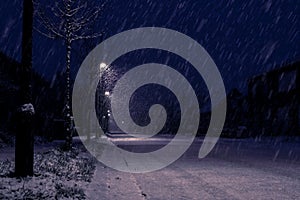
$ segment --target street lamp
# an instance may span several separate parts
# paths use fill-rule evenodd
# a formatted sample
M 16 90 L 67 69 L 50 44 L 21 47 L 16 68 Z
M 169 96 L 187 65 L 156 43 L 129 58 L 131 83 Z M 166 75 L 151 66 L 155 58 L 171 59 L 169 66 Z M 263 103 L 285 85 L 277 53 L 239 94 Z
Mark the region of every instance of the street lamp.
M 101 62 L 99 66 L 100 68 L 100 73 L 101 71 L 101 70 L 105 70 L 108 66 L 106 63 L 102 62 L 102 64 Z

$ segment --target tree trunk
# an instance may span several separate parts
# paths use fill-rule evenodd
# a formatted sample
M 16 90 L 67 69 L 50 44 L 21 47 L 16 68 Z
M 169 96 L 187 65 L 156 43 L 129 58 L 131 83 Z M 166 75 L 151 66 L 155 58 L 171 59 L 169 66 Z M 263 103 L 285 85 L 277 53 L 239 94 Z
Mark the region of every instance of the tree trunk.
M 72 146 L 73 127 L 73 122 L 71 112 L 71 91 L 70 78 L 71 52 L 71 43 L 70 41 L 66 41 L 66 97 L 65 116 L 65 131 L 66 139 L 65 150 L 70 150 Z
M 33 122 L 34 113 L 34 109 L 31 103 L 32 99 L 31 94 L 31 80 L 32 58 L 32 36 L 33 14 L 33 5 L 31 0 L 23 0 L 23 22 L 22 45 L 22 61 L 20 70 L 18 71 L 20 79 L 20 102 L 21 106 L 18 110 L 18 115 L 17 120 L 15 156 L 15 172 L 16 176 L 21 176 L 23 177 L 28 175 L 31 176 L 33 175 L 33 155 L 34 151 L 33 148 L 34 146 L 33 141 L 34 141 L 32 128 Z
M 71 27 L 69 14 L 66 18 L 66 38 L 65 42 L 66 48 L 66 97 L 65 116 L 65 133 L 66 137 L 65 150 L 70 150 L 72 147 L 73 126 L 73 121 L 71 113 L 71 91 L 70 78 L 71 58 Z M 66 13 L 70 13 L 71 9 L 71 2 L 67 0 L 66 5 Z

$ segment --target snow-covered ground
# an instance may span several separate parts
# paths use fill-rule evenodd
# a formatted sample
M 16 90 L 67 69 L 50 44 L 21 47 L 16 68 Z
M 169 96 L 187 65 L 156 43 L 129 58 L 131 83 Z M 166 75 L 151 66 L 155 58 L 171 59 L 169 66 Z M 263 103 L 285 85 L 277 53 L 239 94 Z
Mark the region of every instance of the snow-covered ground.
M 85 195 L 84 190 L 91 181 L 95 168 L 95 160 L 87 154 L 82 146 L 75 145 L 77 146 L 69 152 L 65 152 L 60 149 L 59 146 L 54 144 L 36 144 L 36 152 L 34 158 L 34 177 L 16 178 L 13 176 L 14 166 L 13 151 L 13 147 L 1 148 L 0 175 L 0 199 L 80 199 L 85 199 Z

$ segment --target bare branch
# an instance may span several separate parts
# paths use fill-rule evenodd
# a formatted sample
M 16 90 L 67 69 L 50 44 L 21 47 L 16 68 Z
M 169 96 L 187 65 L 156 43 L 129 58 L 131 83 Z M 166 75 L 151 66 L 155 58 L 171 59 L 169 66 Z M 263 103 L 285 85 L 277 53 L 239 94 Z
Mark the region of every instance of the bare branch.
M 72 36 L 73 36 L 71 40 L 73 41 L 81 39 L 91 39 L 96 38 L 102 36 L 103 36 L 103 32 L 99 32 L 101 33 L 95 33 L 91 35 L 77 35 L 73 34 Z
M 64 12 L 64 11 L 60 9 L 60 7 L 56 1 L 55 8 L 54 10 L 53 6 L 51 9 L 52 11 L 55 15 L 56 16 L 62 18 L 66 16 L 66 12 Z
M 75 23 L 71 23 L 71 24 L 70 28 L 72 32 L 76 32 L 80 30 L 81 28 L 82 30 L 82 26 L 80 26 L 80 25 Z
M 62 0 L 63 3 L 65 8 L 67 8 L 69 4 L 69 3 L 73 3 L 69 0 Z
M 72 41 L 82 39 L 90 39 L 99 37 L 103 35 L 103 32 L 89 35 L 84 33 L 93 32 L 92 28 L 88 26 L 99 16 L 106 6 L 108 1 L 104 3 L 99 7 L 91 6 L 93 7 L 88 7 L 86 2 L 80 5 L 74 5 L 74 3 L 78 1 L 72 0 L 61 0 L 61 6 L 59 6 L 59 3 L 55 3 L 55 8 L 51 7 L 48 8 L 56 18 L 51 18 L 47 16 L 48 12 L 44 12 L 48 10 L 46 10 L 41 8 L 39 4 L 35 2 L 37 8 L 35 13 L 38 15 L 37 20 L 45 30 L 34 29 L 48 38 L 55 38 L 59 37 L 65 39 L 68 37 Z M 79 13 L 82 17 L 75 17 Z M 67 32 L 69 33 L 72 35 L 67 35 Z M 66 21 L 68 22 L 66 25 Z M 38 1 L 34 0 L 32 1 Z
M 86 26 L 90 23 L 94 21 L 93 19 L 97 18 L 99 14 L 103 11 L 106 6 L 106 2 L 104 3 L 99 7 L 94 8 L 96 9 L 91 10 L 81 17 L 77 19 L 74 19 L 73 24 L 78 24 L 78 26 L 82 27 Z
M 85 4 L 78 7 L 72 10 L 68 11 L 68 14 L 67 12 L 66 16 L 71 17 L 75 15 L 79 10 L 87 6 L 86 3 Z
M 48 30 L 59 37 L 66 38 L 63 36 L 65 35 L 59 32 L 62 30 L 57 30 L 57 27 L 59 26 L 55 26 L 53 22 L 51 22 L 51 20 L 45 16 L 45 14 L 41 11 L 36 11 L 35 13 L 37 14 L 39 18 L 38 19 L 43 26 Z
M 57 38 L 57 36 L 50 33 L 45 33 L 38 29 L 39 28 L 33 27 L 33 29 L 42 35 L 47 37 L 51 39 L 53 39 Z

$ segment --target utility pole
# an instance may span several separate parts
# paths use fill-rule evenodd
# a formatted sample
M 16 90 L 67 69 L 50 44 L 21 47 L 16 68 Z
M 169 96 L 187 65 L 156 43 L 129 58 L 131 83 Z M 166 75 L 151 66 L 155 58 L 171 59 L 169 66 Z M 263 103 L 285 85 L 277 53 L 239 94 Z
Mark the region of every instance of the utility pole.
M 19 102 L 21 106 L 18 109 L 18 113 L 17 122 L 15 154 L 15 175 L 20 177 L 29 176 L 33 176 L 33 166 L 34 144 L 34 140 L 32 128 L 33 126 L 34 113 L 34 109 L 32 103 L 32 88 L 31 84 L 32 62 L 32 38 L 33 16 L 33 5 L 32 0 L 23 0 L 23 16 L 22 39 L 22 60 L 20 70 L 18 70 L 18 75 L 20 78 L 20 94 Z

